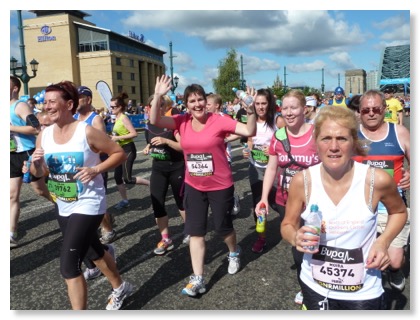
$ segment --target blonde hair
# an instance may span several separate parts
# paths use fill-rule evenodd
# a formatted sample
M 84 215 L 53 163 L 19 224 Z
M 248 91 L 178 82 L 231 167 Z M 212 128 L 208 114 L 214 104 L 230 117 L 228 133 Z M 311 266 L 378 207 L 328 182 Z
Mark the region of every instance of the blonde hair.
M 165 108 L 166 109 L 173 106 L 173 101 L 168 95 L 164 95 L 163 97 L 162 95 L 163 104 Z
M 303 108 L 304 107 L 306 106 L 306 98 L 302 91 L 297 89 L 293 89 L 289 91 L 282 97 L 282 102 L 283 102 L 285 98 L 293 97 L 297 99 Z
M 349 129 L 354 142 L 354 151 L 355 155 L 359 155 L 366 156 L 368 151 L 366 148 L 362 147 L 363 141 L 360 140 L 358 134 L 358 122 L 354 112 L 349 109 L 345 107 L 333 106 L 326 106 L 322 107 L 315 118 L 314 125 L 315 126 L 314 131 L 315 141 L 319 137 L 321 130 L 322 126 L 326 120 L 331 120 L 336 122 L 342 126 Z

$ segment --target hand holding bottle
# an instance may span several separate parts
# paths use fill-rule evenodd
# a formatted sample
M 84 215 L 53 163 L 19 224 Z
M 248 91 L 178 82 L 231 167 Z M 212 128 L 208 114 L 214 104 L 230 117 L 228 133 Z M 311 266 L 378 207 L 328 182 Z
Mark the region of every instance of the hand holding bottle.
M 264 233 L 266 228 L 266 224 L 267 214 L 266 204 L 263 202 L 262 202 L 259 207 L 257 215 L 256 227 L 256 231 L 259 233 Z
M 318 242 L 314 245 L 302 246 L 304 249 L 312 251 L 318 251 L 320 238 L 321 224 L 322 222 L 318 206 L 319 205 L 313 204 L 310 209 L 310 213 L 309 214 L 305 220 L 305 228 L 309 227 L 311 231 L 306 231 L 304 235 L 318 236 L 317 240 L 313 239 L 307 240 L 305 241 Z
M 246 142 L 244 145 L 244 149 L 242 151 L 244 159 L 248 159 L 250 155 L 250 148 L 249 150 L 248 145 Z

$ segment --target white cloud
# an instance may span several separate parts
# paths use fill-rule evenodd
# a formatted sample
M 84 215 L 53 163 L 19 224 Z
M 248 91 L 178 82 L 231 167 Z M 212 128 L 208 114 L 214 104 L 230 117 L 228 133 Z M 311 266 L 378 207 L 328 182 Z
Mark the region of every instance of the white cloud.
M 330 60 L 336 63 L 336 65 L 342 68 L 343 69 L 353 69 L 355 66 L 351 59 L 350 54 L 349 56 L 348 52 L 336 52 L 329 56 Z
M 288 64 L 287 66 L 287 70 L 293 72 L 297 73 L 308 72 L 319 71 L 326 67 L 327 65 L 326 63 L 320 60 L 315 60 L 315 61 L 307 63 L 297 64 Z
M 179 11 L 175 14 L 169 11 L 135 11 L 121 22 L 128 26 L 140 27 L 144 29 L 158 28 L 173 32 L 181 32 L 200 38 L 207 47 L 214 49 L 232 47 L 246 47 L 255 52 L 264 52 L 276 55 L 297 55 L 308 56 L 321 53 L 332 52 L 338 49 L 342 50 L 353 45 L 362 43 L 367 38 L 357 25 L 351 25 L 341 19 L 339 15 L 333 16 L 328 11 L 259 11 Z

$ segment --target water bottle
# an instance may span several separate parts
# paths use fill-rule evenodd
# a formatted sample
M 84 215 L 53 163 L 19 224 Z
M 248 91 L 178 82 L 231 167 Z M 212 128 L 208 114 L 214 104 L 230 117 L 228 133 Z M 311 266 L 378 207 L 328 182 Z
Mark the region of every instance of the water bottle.
M 319 208 L 317 204 L 313 204 L 310 208 L 310 212 L 308 216 L 305 220 L 305 226 L 308 226 L 316 230 L 316 233 L 310 232 L 305 232 L 305 234 L 315 235 L 320 236 L 321 225 L 322 221 L 320 215 Z M 317 244 L 318 245 L 310 246 L 303 246 L 304 249 L 307 249 L 313 251 L 318 249 L 319 247 L 319 240 Z
M 245 157 L 245 154 L 248 154 L 247 158 L 248 157 L 250 156 L 250 150 L 247 143 L 244 143 L 244 150 L 243 148 L 242 152 L 244 155 Z
M 248 106 L 252 105 L 253 101 L 253 97 L 248 94 L 244 91 L 243 90 L 239 90 L 236 88 L 232 88 L 232 89 L 235 93 L 238 98 L 240 99 Z
M 266 217 L 267 213 L 266 206 L 263 202 L 260 206 L 259 213 L 259 215 L 257 215 L 256 227 L 256 231 L 259 233 L 263 233 L 265 232 L 266 224 Z
M 31 156 L 30 156 L 27 161 L 26 165 L 27 169 L 27 172 L 24 173 L 23 178 L 23 182 L 26 183 L 30 183 L 31 181 L 31 175 L 30 171 L 31 161 Z

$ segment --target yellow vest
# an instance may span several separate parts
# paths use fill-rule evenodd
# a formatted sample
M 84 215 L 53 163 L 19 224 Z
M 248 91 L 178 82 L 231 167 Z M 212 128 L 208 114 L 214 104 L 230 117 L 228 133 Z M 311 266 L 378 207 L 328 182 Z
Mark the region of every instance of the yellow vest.
M 335 98 L 333 98 L 333 102 L 332 105 L 335 106 L 347 107 L 346 103 L 346 99 L 344 96 L 341 102 L 342 103 L 338 103 Z

